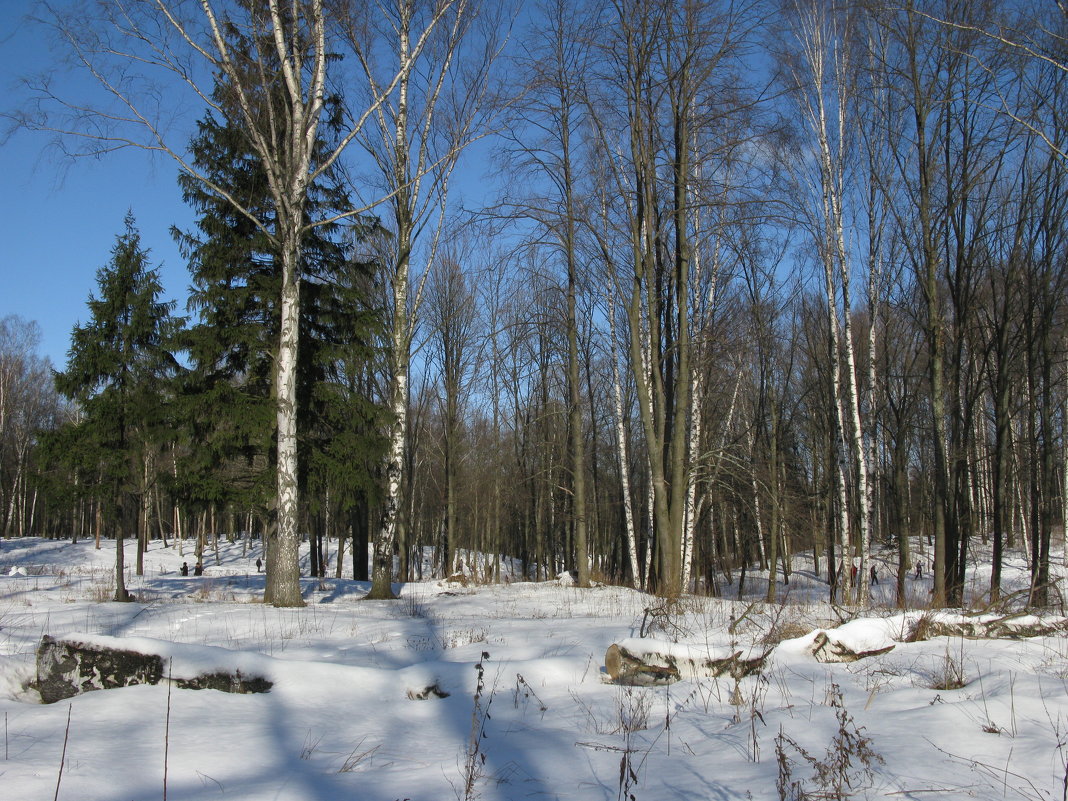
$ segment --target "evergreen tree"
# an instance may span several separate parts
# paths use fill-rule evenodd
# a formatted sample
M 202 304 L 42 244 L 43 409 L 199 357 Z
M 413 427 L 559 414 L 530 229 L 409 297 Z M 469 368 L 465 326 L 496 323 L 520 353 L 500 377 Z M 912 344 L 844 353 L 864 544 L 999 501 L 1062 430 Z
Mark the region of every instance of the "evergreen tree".
M 192 447 L 185 450 L 181 475 L 181 494 L 195 503 L 235 504 L 265 513 L 274 494 L 274 403 L 271 397 L 273 362 L 278 343 L 280 271 L 266 235 L 246 216 L 236 211 L 232 204 L 205 190 L 200 182 L 183 173 L 178 177 L 185 201 L 198 211 L 197 234 L 173 231 L 188 262 L 192 278 L 187 309 L 198 317 L 182 337 L 192 365 L 183 394 L 183 419 L 187 421 Z M 210 115 L 199 123 L 199 133 L 190 143 L 195 165 L 214 181 L 244 198 L 260 217 L 268 216 L 269 196 L 263 174 L 239 130 L 220 124 Z
M 309 515 L 322 515 L 323 524 L 312 529 L 317 546 L 329 520 L 336 524 L 347 519 L 352 530 L 354 578 L 368 578 L 368 534 L 366 527 L 368 510 L 377 503 L 381 494 L 380 466 L 385 455 L 385 408 L 372 401 L 371 376 L 375 353 L 369 343 L 379 318 L 368 306 L 370 291 L 370 270 L 366 262 L 349 259 L 347 270 L 330 280 L 307 283 L 306 309 L 315 311 L 307 321 L 308 334 L 302 340 L 309 353 L 303 358 L 308 372 L 301 397 L 307 408 L 300 431 L 305 474 L 302 478 Z M 322 574 L 321 548 L 313 548 L 313 565 Z M 362 236 L 369 232 L 361 228 L 353 233 Z
M 179 179 L 185 200 L 198 211 L 197 232 L 174 232 L 192 271 L 189 308 L 199 316 L 184 337 L 192 365 L 184 393 L 191 442 L 183 472 L 184 494 L 195 502 L 224 504 L 270 516 L 274 505 L 275 475 L 276 400 L 271 396 L 280 322 L 281 256 L 261 228 L 199 182 L 183 174 Z M 368 339 L 375 320 L 366 303 L 369 265 L 352 257 L 339 224 L 314 227 L 302 240 L 300 272 L 301 300 L 298 370 L 298 433 L 301 495 L 310 483 L 318 495 L 305 502 L 304 514 L 320 510 L 326 497 L 342 512 L 370 488 L 368 456 L 374 454 L 374 408 L 353 377 L 369 359 Z M 197 169 L 217 186 L 236 196 L 262 220 L 275 217 L 266 175 L 242 131 L 208 116 L 201 121 L 190 147 Z M 352 206 L 336 173 L 327 173 L 309 190 L 308 217 L 329 218 Z M 268 547 L 268 601 L 271 590 L 275 549 Z M 222 87 L 216 91 L 220 102 L 226 102 Z
M 174 373 L 176 363 L 168 348 L 177 326 L 170 314 L 172 304 L 158 300 L 162 290 L 157 271 L 148 267 L 148 252 L 142 246 L 132 213 L 125 218 L 125 231 L 118 236 L 109 263 L 97 272 L 99 295 L 88 298 L 89 322 L 74 326 L 66 371 L 56 373 L 56 386 L 61 393 L 78 404 L 82 411 L 81 420 L 61 436 L 70 447 L 67 455 L 82 472 L 95 474 L 94 491 L 111 511 L 116 543 L 115 600 L 122 601 L 131 598 L 125 587 L 123 540 L 132 523 L 136 494 L 145 491 L 143 464 L 149 448 L 167 435 L 167 405 L 164 401 L 168 378 Z

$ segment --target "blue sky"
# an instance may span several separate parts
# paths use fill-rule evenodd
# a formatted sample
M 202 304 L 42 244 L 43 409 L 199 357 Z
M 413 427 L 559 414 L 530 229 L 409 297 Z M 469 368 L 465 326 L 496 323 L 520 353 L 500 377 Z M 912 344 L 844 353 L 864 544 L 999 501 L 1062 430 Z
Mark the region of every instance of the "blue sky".
M 169 157 L 131 148 L 98 158 L 69 159 L 52 148 L 50 134 L 21 130 L 0 129 L 0 166 L 0 318 L 12 313 L 40 324 L 43 336 L 40 351 L 62 370 L 65 365 L 72 327 L 87 317 L 86 299 L 96 290 L 95 272 L 106 264 L 128 209 L 133 211 L 153 268 L 159 267 L 166 299 L 177 301 L 175 312 L 184 315 L 189 274 L 169 231 L 174 224 L 187 231 L 193 227 L 194 214 L 182 201 L 176 180 L 179 170 Z M 53 61 L 46 31 L 25 19 L 35 0 L 0 0 L 0 113 L 15 111 L 27 97 L 19 80 L 43 72 Z M 485 174 L 491 163 L 485 143 L 473 146 L 454 175 L 450 200 L 461 203 L 463 194 L 479 199 L 488 192 Z M 91 78 L 66 79 L 59 91 L 72 99 L 95 89 Z M 191 126 L 201 111 L 183 104 L 184 93 L 178 92 L 172 100 L 179 124 Z M 188 135 L 178 132 L 169 139 L 181 147 Z
M 153 265 L 159 267 L 168 299 L 182 298 L 176 311 L 184 314 L 184 299 L 189 275 L 168 230 L 174 224 L 189 228 L 193 215 L 181 200 L 176 181 L 177 170 L 170 161 L 131 149 L 99 159 L 67 160 L 49 147 L 49 135 L 20 130 L 0 142 L 0 317 L 13 313 L 40 323 L 43 336 L 40 352 L 60 368 L 64 366 L 72 326 L 87 317 L 86 300 L 95 287 L 95 270 L 106 264 L 127 210 L 133 211 Z M 22 19 L 31 6 L 30 0 L 0 0 L 6 33 L 0 35 L 0 81 L 3 111 L 9 111 L 20 100 L 19 79 L 47 66 L 50 56 L 44 32 Z

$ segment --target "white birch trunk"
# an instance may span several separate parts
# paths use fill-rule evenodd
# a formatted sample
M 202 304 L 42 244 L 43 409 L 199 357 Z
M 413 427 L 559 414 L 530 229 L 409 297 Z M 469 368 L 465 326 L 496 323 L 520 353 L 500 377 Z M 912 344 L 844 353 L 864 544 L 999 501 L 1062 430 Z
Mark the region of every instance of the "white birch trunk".
M 859 535 L 858 552 L 858 596 L 857 601 L 860 606 L 867 606 L 869 601 L 870 579 L 868 568 L 870 545 L 871 498 L 868 477 L 868 453 L 864 439 L 864 431 L 861 419 L 854 350 L 851 330 L 848 285 L 848 267 L 844 259 L 844 244 L 842 238 L 842 228 L 839 220 L 838 230 L 844 301 L 844 327 L 846 379 L 849 408 L 852 419 L 852 452 L 856 463 Z
M 615 421 L 617 454 L 620 470 L 625 529 L 629 563 L 635 588 L 645 590 L 645 584 L 639 560 L 629 474 L 629 461 L 623 407 L 615 323 L 615 308 L 611 295 L 608 295 L 608 310 L 610 349 L 610 356 L 612 364 L 613 394 Z
M 839 539 L 839 551 L 842 567 L 839 577 L 842 601 L 847 603 L 851 600 L 854 581 L 852 573 L 853 561 L 851 550 L 850 522 L 848 504 L 848 496 L 846 480 L 846 467 L 844 457 L 844 449 L 840 436 L 837 443 L 839 452 L 836 464 L 839 511 L 838 535 Z M 841 418 L 840 405 L 837 412 L 840 422 Z
M 696 530 L 696 521 L 700 514 L 702 504 L 698 502 L 697 489 L 705 394 L 705 385 L 700 368 L 695 364 L 691 374 L 691 424 L 688 451 L 689 456 L 684 519 L 682 578 L 682 590 L 688 589 L 692 575 L 692 564 Z M 712 252 L 709 286 L 704 307 L 693 309 L 693 315 L 697 322 L 702 336 L 713 321 L 717 300 L 718 279 L 721 261 L 720 241 L 717 236 Z M 693 286 L 697 287 L 701 285 L 704 260 L 699 247 L 694 250 L 692 261 L 694 274 Z M 696 209 L 693 214 L 694 239 L 699 242 L 703 239 L 700 211 Z M 735 390 L 723 434 L 724 441 L 731 424 L 740 373 L 736 378 Z M 699 159 L 696 159 L 695 175 L 700 179 L 702 172 Z M 704 348 L 695 347 L 695 354 L 700 354 Z M 722 457 L 720 453 L 717 458 L 717 470 Z
M 764 567 L 767 563 L 766 549 L 764 541 L 764 529 L 762 519 L 759 488 L 757 480 L 754 473 L 751 484 L 754 495 L 754 515 L 757 534 L 757 538 L 760 566 Z
M 174 536 L 177 541 L 178 553 L 180 557 L 184 555 L 184 537 L 182 529 L 182 524 L 179 504 L 175 502 L 173 508 L 173 514 Z M 176 457 L 172 452 L 172 476 L 177 479 Z
M 386 467 L 386 489 L 379 530 L 373 541 L 372 554 L 372 588 L 368 597 L 392 599 L 393 558 L 407 443 L 408 384 L 410 365 L 410 320 L 408 315 L 411 242 L 411 192 L 418 192 L 418 188 L 408 186 L 409 174 L 408 97 L 412 63 L 410 47 L 411 4 L 403 0 L 399 3 L 400 19 L 397 29 L 398 64 L 401 78 L 398 84 L 398 97 L 393 126 L 393 150 L 391 183 L 397 192 L 394 204 L 397 219 L 395 271 L 392 277 L 393 315 L 390 337 L 389 365 L 391 372 L 388 404 L 392 418 Z
M 846 250 L 843 211 L 846 114 L 850 98 L 845 82 L 848 54 L 841 42 L 834 18 L 824 17 L 820 7 L 802 13 L 798 37 L 810 70 L 811 92 L 802 103 L 819 147 L 819 180 L 822 203 L 822 249 L 827 309 L 829 319 L 833 378 L 832 391 L 840 432 L 840 448 L 844 451 L 849 435 L 849 451 L 854 460 L 858 500 L 857 584 L 859 591 L 858 604 L 867 605 L 869 582 L 867 565 L 870 542 L 870 517 L 871 499 L 868 486 L 868 451 L 865 445 L 861 418 L 851 319 L 849 263 Z M 843 505 L 843 545 L 849 542 L 848 494 L 845 490 L 845 452 L 840 454 L 840 501 Z M 829 77 L 836 102 L 836 151 L 832 149 L 830 126 L 824 91 Z M 843 575 L 852 578 L 853 557 L 847 547 L 843 552 L 843 562 L 851 568 Z M 840 311 L 835 284 L 835 272 L 842 287 L 842 306 Z M 830 77 L 827 73 L 827 59 L 834 59 Z M 842 407 L 843 400 L 848 406 L 848 417 Z M 844 351 L 844 365 L 839 353 L 840 346 Z
M 751 472 L 751 487 L 753 492 L 754 504 L 754 519 L 756 528 L 759 559 L 759 564 L 763 567 L 766 563 L 766 551 L 764 541 L 763 526 L 761 510 L 759 484 L 758 484 L 755 470 Z M 755 464 L 754 458 L 755 440 L 755 436 L 751 430 L 749 436 L 750 460 L 751 465 Z
M 879 461 L 879 427 L 873 422 L 876 408 L 877 376 L 877 335 L 879 316 L 879 298 L 881 293 L 882 275 L 882 249 L 878 247 L 872 251 L 869 265 L 868 288 L 868 339 L 867 370 L 869 425 L 866 430 L 867 438 L 867 463 L 872 473 L 876 472 Z M 869 517 L 874 506 L 874 481 L 869 481 L 867 488 L 867 502 Z M 877 240 L 876 232 L 878 223 L 873 219 L 869 227 L 869 240 Z M 883 524 L 878 530 L 886 532 L 884 516 Z M 873 533 L 875 529 L 874 523 L 872 529 Z
M 647 486 L 647 540 L 644 558 L 644 576 L 643 589 L 648 589 L 649 579 L 652 566 L 652 558 L 656 536 L 655 528 L 654 491 L 652 480 L 652 472 L 647 459 L 647 475 L 648 479 Z
M 19 484 L 22 476 L 24 460 L 20 452 L 16 459 L 16 474 L 11 486 L 4 530 L 4 536 L 9 538 L 15 520 L 16 502 Z M 19 532 L 21 536 L 25 532 Z
M 373 546 L 372 589 L 369 597 L 392 598 L 393 551 L 397 540 L 403 482 L 407 461 L 410 364 L 413 333 L 429 268 L 434 263 L 444 221 L 449 177 L 463 148 L 474 139 L 484 75 L 493 59 L 487 60 L 471 85 L 460 91 L 465 105 L 460 118 L 452 119 L 452 130 L 435 124 L 437 101 L 452 90 L 447 83 L 470 23 L 471 8 L 467 0 L 441 0 L 423 17 L 415 0 L 393 0 L 390 18 L 380 29 L 391 40 L 397 68 L 388 88 L 375 73 L 378 53 L 359 29 L 348 33 L 374 97 L 391 97 L 395 89 L 395 102 L 376 104 L 374 111 L 381 139 L 374 143 L 366 141 L 391 193 L 388 202 L 396 229 L 391 247 L 393 309 L 390 323 L 389 384 L 388 406 L 392 414 L 386 470 L 386 490 L 382 515 Z M 430 230 L 422 277 L 413 287 L 411 275 L 413 249 L 423 230 Z M 446 139 L 443 151 L 434 150 Z M 421 30 L 413 30 L 420 22 L 425 24 Z M 424 55 L 432 61 L 420 63 Z M 430 219 L 437 214 L 436 226 Z
M 299 583 L 299 519 L 296 380 L 299 331 L 299 285 L 296 273 L 298 253 L 295 249 L 284 256 L 280 343 L 277 361 L 276 386 L 277 453 L 277 537 L 268 559 L 269 568 L 267 601 L 278 607 L 299 607 L 304 605 Z
M 392 598 L 393 556 L 407 442 L 408 385 L 409 357 L 408 338 L 405 330 L 398 326 L 392 333 L 393 367 L 391 380 L 389 405 L 393 420 L 390 426 L 388 460 L 386 466 L 386 489 L 379 529 L 373 543 L 372 570 L 372 596 L 377 597 Z M 406 275 L 403 281 L 398 280 L 394 290 L 395 302 L 407 303 L 407 280 Z M 449 565 L 442 567 L 448 572 Z
M 36 507 L 38 496 L 38 491 L 35 486 L 30 504 L 28 519 L 25 529 L 26 534 L 32 534 L 34 528 Z
M 702 429 L 702 419 L 704 382 L 699 379 L 696 370 L 691 377 L 692 397 L 692 416 L 689 439 L 689 463 L 687 491 L 685 502 L 682 559 L 682 591 L 688 591 L 691 579 L 696 523 L 700 510 L 697 501 L 697 467 Z

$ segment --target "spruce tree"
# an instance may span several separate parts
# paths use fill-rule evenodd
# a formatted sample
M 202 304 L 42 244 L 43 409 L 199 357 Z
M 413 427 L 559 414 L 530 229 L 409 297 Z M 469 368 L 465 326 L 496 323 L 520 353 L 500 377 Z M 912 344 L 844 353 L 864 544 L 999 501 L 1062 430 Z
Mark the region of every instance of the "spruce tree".
M 189 308 L 198 318 L 184 336 L 192 367 L 183 393 L 191 443 L 183 472 L 184 491 L 191 500 L 253 510 L 271 518 L 274 506 L 275 474 L 276 400 L 271 396 L 280 322 L 281 257 L 261 228 L 199 182 L 184 175 L 179 178 L 185 200 L 198 212 L 196 232 L 174 232 L 192 271 Z M 298 366 L 297 417 L 301 493 L 306 511 L 318 511 L 327 494 L 340 512 L 370 491 L 368 456 L 375 454 L 374 407 L 350 376 L 368 362 L 370 333 L 375 319 L 366 301 L 370 265 L 351 256 L 350 237 L 362 234 L 368 224 L 319 225 L 303 237 L 300 279 L 301 304 Z M 272 219 L 274 212 L 266 175 L 242 131 L 209 115 L 200 122 L 190 147 L 197 170 L 254 211 L 258 219 Z M 328 218 L 352 207 L 337 175 L 328 171 L 309 191 L 307 217 Z M 276 549 L 268 547 L 266 600 L 270 601 Z M 220 86 L 216 95 L 222 104 L 227 94 Z M 309 500 L 304 490 L 311 485 L 315 494 Z
M 148 267 L 148 252 L 142 246 L 132 213 L 126 215 L 124 232 L 118 236 L 108 264 L 97 271 L 98 295 L 89 295 L 89 321 L 73 328 L 66 370 L 55 375 L 57 389 L 82 409 L 81 420 L 62 436 L 70 446 L 68 456 L 82 472 L 96 474 L 95 491 L 110 517 L 116 540 L 115 601 L 131 599 L 125 587 L 123 540 L 132 524 L 136 493 L 144 491 L 142 465 L 147 449 L 166 436 L 167 420 L 166 390 L 177 365 L 168 348 L 177 324 L 170 314 L 173 304 L 158 300 L 162 290 L 157 271 Z
M 308 334 L 304 340 L 310 352 L 304 363 L 310 368 L 304 398 L 308 408 L 301 429 L 302 460 L 307 467 L 304 482 L 309 515 L 318 515 L 335 522 L 348 520 L 353 534 L 352 552 L 354 579 L 368 579 L 368 538 L 365 529 L 368 509 L 378 502 L 381 494 L 380 466 L 385 456 L 385 408 L 371 400 L 375 354 L 370 343 L 381 319 L 367 306 L 371 283 L 368 263 L 350 259 L 346 271 L 330 280 L 309 282 L 305 294 L 307 308 L 314 310 L 314 317 L 308 320 Z M 373 233 L 365 227 L 352 231 L 358 238 Z M 326 526 L 314 528 L 316 543 Z M 321 560 L 317 563 L 320 574 L 325 570 Z
M 202 183 L 184 174 L 178 176 L 184 199 L 198 212 L 196 233 L 173 231 L 188 262 L 192 280 L 187 308 L 196 317 L 182 337 L 191 365 L 183 393 L 183 418 L 188 425 L 190 446 L 185 449 L 180 479 L 182 494 L 195 504 L 232 504 L 266 513 L 275 490 L 273 433 L 275 428 L 272 373 L 278 338 L 280 271 L 266 235 L 233 205 L 204 189 Z M 195 165 L 215 182 L 242 197 L 259 216 L 266 216 L 270 203 L 263 173 L 238 130 L 221 124 L 210 115 L 199 123 L 198 135 L 190 142 Z

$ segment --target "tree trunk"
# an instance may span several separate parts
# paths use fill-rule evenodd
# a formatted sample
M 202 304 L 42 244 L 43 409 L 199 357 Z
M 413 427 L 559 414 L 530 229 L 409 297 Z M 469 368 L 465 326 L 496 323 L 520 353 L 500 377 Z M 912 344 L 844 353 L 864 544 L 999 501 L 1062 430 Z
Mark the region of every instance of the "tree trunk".
M 389 449 L 385 473 L 386 483 L 380 523 L 373 544 L 371 579 L 372 587 L 367 597 L 374 599 L 393 599 L 397 597 L 392 589 L 393 569 L 393 556 L 405 456 L 407 417 L 408 348 L 405 321 L 399 325 L 395 320 L 391 343 L 391 374 L 389 408 L 392 415 L 389 438 Z M 397 277 L 394 289 L 395 314 L 401 314 L 407 303 L 407 275 Z
M 297 439 L 297 363 L 299 328 L 299 272 L 300 254 L 298 233 L 300 220 L 287 221 L 294 230 L 282 240 L 288 245 L 282 255 L 282 283 L 281 328 L 275 380 L 277 432 L 277 507 L 278 527 L 276 545 L 268 565 L 266 601 L 277 607 L 303 607 L 304 603 L 300 585 L 299 552 L 300 538 L 299 529 L 298 464 Z
M 778 403 L 773 400 L 770 405 L 768 483 L 769 504 L 770 508 L 768 566 L 769 576 L 766 597 L 766 603 L 775 603 L 777 599 L 777 564 L 779 553 L 780 502 L 779 495 L 779 440 L 778 436 L 779 422 Z
M 131 597 L 125 586 L 124 531 L 127 521 L 127 504 L 124 498 L 117 501 L 117 524 L 115 528 L 116 549 L 115 556 L 115 592 L 112 600 L 118 602 L 130 601 Z
M 620 473 L 626 544 L 628 561 L 631 571 L 632 587 L 645 590 L 642 567 L 639 561 L 639 555 L 630 480 L 630 470 L 620 376 L 615 323 L 615 306 L 611 293 L 608 297 L 607 315 L 609 324 L 610 356 L 612 367 L 612 385 L 617 457 Z

